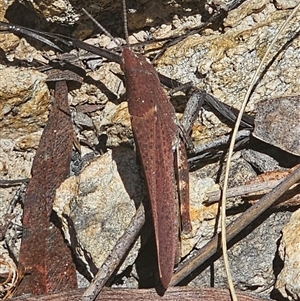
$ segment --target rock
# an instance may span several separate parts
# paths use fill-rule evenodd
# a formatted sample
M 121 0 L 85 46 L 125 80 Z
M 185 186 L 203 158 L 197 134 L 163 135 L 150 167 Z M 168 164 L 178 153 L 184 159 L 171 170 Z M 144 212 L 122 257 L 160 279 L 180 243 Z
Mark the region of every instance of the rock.
M 300 259 L 299 255 L 300 233 L 300 211 L 299 209 L 293 213 L 287 225 L 283 228 L 282 232 L 282 236 L 279 247 L 279 255 L 283 262 L 283 267 L 278 276 L 276 282 L 275 286 L 277 290 L 281 293 L 284 298 L 288 298 L 290 300 L 298 300 L 300 297 L 300 285 L 299 281 L 300 273 Z
M 5 54 L 11 51 L 16 48 L 18 44 L 20 39 L 15 35 L 11 33 L 3 32 L 1 32 L 0 37 L 0 64 L 5 55 L 2 55 L 2 50 Z M 9 7 L 9 6 L 13 4 L 14 0 L 9 0 L 7 1 L 1 1 L 0 4 L 0 21 L 8 22 L 7 21 L 5 17 L 6 11 Z
M 245 18 L 249 17 L 252 19 L 252 23 L 250 20 L 247 22 L 251 22 L 251 26 L 255 23 L 253 19 L 255 15 L 257 15 L 262 11 L 264 11 L 267 4 L 269 4 L 269 0 L 264 0 L 262 1 L 247 1 L 243 3 L 236 9 L 229 12 L 228 15 L 224 21 L 224 26 L 227 27 L 233 28 L 236 30 L 237 26 L 241 24 L 242 23 L 244 23 L 243 27 L 244 25 L 245 27 Z M 272 9 L 275 10 L 275 8 Z
M 192 232 L 186 235 L 182 235 L 181 240 L 181 257 L 187 256 L 198 243 L 202 244 L 208 240 L 209 238 L 213 236 L 213 230 L 215 222 L 215 219 L 218 213 L 218 204 L 214 204 L 210 206 L 206 206 L 202 204 L 205 197 L 205 194 L 208 189 L 216 183 L 210 178 L 201 178 L 195 173 L 190 173 L 190 215 L 192 227 Z
M 3 52 L 7 53 L 11 51 L 17 47 L 20 39 L 15 35 L 10 33 L 6 33 L 4 34 L 0 34 L 0 48 Z
M 93 129 L 94 127 L 92 119 L 87 115 L 83 113 L 79 112 L 77 112 L 74 118 L 74 122 L 78 127 L 86 129 Z
M 275 4 L 278 9 L 290 9 L 296 7 L 297 4 L 299 4 L 299 1 L 297 0 L 274 0 Z
M 33 70 L 10 67 L 11 68 L 0 69 L 0 138 L 13 139 L 23 135 L 35 132 L 45 125 L 47 120 L 49 103 L 50 99 L 48 87 L 45 83 L 46 76 L 38 72 Z
M 7 8 L 15 1 L 11 0 L 7 0 L 9 1 L 1 1 L 0 4 L 0 19 L 2 22 L 5 18 L 5 15 Z
M 238 28 L 228 28 L 224 34 L 201 35 L 189 36 L 181 42 L 168 48 L 157 62 L 157 70 L 184 83 L 191 81 L 199 88 L 211 93 L 220 100 L 238 109 L 251 79 L 259 64 L 267 48 L 273 40 L 275 35 L 282 23 L 290 12 L 284 11 L 276 11 L 273 5 L 273 10 L 265 16 L 264 20 L 258 23 L 253 23 L 251 27 L 242 22 Z M 257 102 L 265 98 L 269 99 L 299 94 L 300 90 L 296 80 L 300 75 L 298 66 L 291 63 L 297 61 L 300 54 L 299 39 L 294 39 L 284 51 L 274 61 L 256 87 L 246 108 L 246 112 L 254 112 Z M 202 141 L 209 140 L 213 137 L 219 136 L 229 131 L 228 127 L 210 111 L 204 110 L 200 113 L 199 118 L 206 127 L 201 129 Z M 285 42 L 293 38 L 298 26 L 298 17 L 294 17 L 285 32 L 271 52 L 269 59 L 273 58 Z
M 108 103 L 102 113 L 101 117 L 95 125 L 98 133 L 105 133 L 108 137 L 107 145 L 110 147 L 115 147 L 119 145 L 132 145 L 133 141 L 133 136 L 131 128 L 130 117 L 128 110 L 128 105 L 126 101 L 117 106 L 112 103 Z
M 39 143 L 42 133 L 42 131 L 39 131 L 37 132 L 20 137 L 22 138 L 16 139 L 16 142 L 14 146 L 14 150 L 19 151 L 26 151 L 34 149 L 35 151 L 38 147 Z
M 258 170 L 263 173 L 269 171 L 273 171 L 279 168 L 278 163 L 277 161 L 270 156 L 261 152 L 256 151 L 251 149 L 244 149 L 246 150 L 242 150 L 242 156 L 244 159 Z
M 79 176 L 74 176 L 67 179 L 57 191 L 54 205 L 54 209 L 63 222 L 63 227 L 65 235 L 71 245 L 77 252 L 78 257 L 84 262 L 88 260 L 80 255 L 84 254 L 89 254 L 94 265 L 99 268 L 105 259 L 110 253 L 118 238 L 123 234 L 136 210 L 136 206 L 142 201 L 145 195 L 138 168 L 135 162 L 135 155 L 130 149 L 120 148 L 114 150 L 94 159 L 85 166 Z M 139 243 L 137 243 L 124 262 L 122 270 L 129 265 L 133 264 L 139 250 Z M 92 264 L 90 269 L 94 272 Z
M 45 82 L 45 75 L 33 70 L 9 67 L 0 70 L 0 166 L 0 180 L 12 180 L 30 178 L 32 161 L 41 135 L 40 127 L 44 126 L 47 120 L 49 101 L 49 91 Z M 0 187 L 0 216 L 6 213 L 12 200 L 17 192 L 17 187 L 8 185 L 7 187 Z M 21 214 L 21 207 L 17 206 L 18 214 Z
M 253 135 L 257 138 L 288 152 L 295 155 L 300 156 L 300 126 L 299 119 L 300 99 L 297 95 L 293 97 L 283 97 L 260 101 L 256 109 L 257 113 L 254 120 L 254 128 Z
M 28 0 L 26 1 L 21 1 L 25 3 L 23 4 L 28 4 L 29 7 L 33 8 L 47 20 L 49 21 L 56 22 L 66 23 L 70 25 L 75 23 L 79 19 L 80 15 L 74 8 L 70 1 L 66 0 L 58 0 L 54 1 L 44 0 Z
M 243 291 L 250 291 L 261 298 L 270 298 L 270 294 L 274 287 L 275 280 L 274 269 L 280 264 L 276 259 L 276 253 L 282 228 L 288 221 L 290 214 L 285 212 L 278 212 L 271 214 L 269 212 L 260 217 L 249 226 L 234 240 L 235 245 L 229 248 L 228 252 L 230 267 L 234 283 L 236 289 Z M 189 284 L 194 287 L 209 286 L 220 287 L 227 288 L 227 279 L 224 267 L 224 263 L 222 257 L 212 263 L 209 267 L 204 266 L 200 275 Z
M 87 74 L 88 78 L 86 83 L 85 81 L 80 88 L 75 90 L 71 91 L 72 98 L 70 100 L 70 105 L 76 105 L 85 103 L 92 104 L 106 104 L 108 101 L 115 102 L 119 99 L 120 95 L 124 93 L 125 89 L 122 80 L 115 74 L 120 74 L 120 68 L 117 64 L 112 62 L 107 62 L 109 63 L 102 64 L 97 70 L 88 72 Z

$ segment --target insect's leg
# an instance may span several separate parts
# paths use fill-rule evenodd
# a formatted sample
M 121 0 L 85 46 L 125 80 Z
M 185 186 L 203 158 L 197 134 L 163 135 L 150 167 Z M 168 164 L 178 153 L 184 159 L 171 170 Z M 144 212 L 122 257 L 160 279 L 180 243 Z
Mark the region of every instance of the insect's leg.
M 187 161 L 187 157 L 184 144 L 181 139 L 176 149 L 175 154 L 175 164 L 176 176 L 178 191 L 178 197 L 180 206 L 181 220 L 181 231 L 185 234 L 191 232 L 192 228 L 190 219 L 189 206 L 189 170 Z
M 181 138 L 179 143 L 176 145 L 175 156 L 174 155 L 175 161 L 176 178 L 178 190 L 178 198 L 180 206 L 181 220 L 181 230 L 183 233 L 187 233 L 191 232 L 192 228 L 190 219 L 189 208 L 189 168 L 187 160 L 187 156 L 185 146 L 186 145 L 188 149 L 194 149 L 193 144 L 189 135 L 193 122 L 194 122 L 203 103 L 202 91 L 198 91 L 194 91 L 188 102 L 185 110 L 183 116 L 181 123 L 177 120 L 175 121 L 178 125 Z

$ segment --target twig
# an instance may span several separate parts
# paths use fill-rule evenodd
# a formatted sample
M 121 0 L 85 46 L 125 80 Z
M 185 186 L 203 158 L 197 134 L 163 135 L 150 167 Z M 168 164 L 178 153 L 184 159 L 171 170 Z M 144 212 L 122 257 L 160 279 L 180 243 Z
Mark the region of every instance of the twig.
M 275 202 L 280 196 L 284 194 L 287 189 L 300 180 L 300 166 L 290 174 L 277 186 L 269 193 L 262 197 L 261 200 L 247 210 L 244 214 L 239 217 L 232 223 L 226 228 L 227 236 L 227 241 L 229 241 L 233 238 L 244 229 L 253 221 Z M 179 267 L 172 279 L 170 285 L 174 286 L 177 284 L 208 259 L 218 251 L 219 247 L 219 233 L 208 243 L 204 247 L 197 251 L 194 257 L 189 260 Z
M 229 188 L 227 192 L 226 198 L 230 198 L 240 196 L 244 196 L 248 194 L 254 193 L 258 193 L 263 192 L 263 191 L 272 189 L 282 182 L 282 178 L 281 180 L 271 180 L 267 182 L 258 183 L 254 183 L 247 185 L 243 185 L 235 187 Z M 217 190 L 213 191 L 207 192 L 206 196 L 207 200 L 204 202 L 207 204 L 211 204 L 217 202 L 221 199 L 221 190 Z
M 104 286 L 115 270 L 120 264 L 129 249 L 136 238 L 145 221 L 145 217 L 144 206 L 141 204 L 138 208 L 128 227 L 124 233 L 119 239 L 116 243 L 111 253 L 106 259 L 100 268 L 97 274 L 92 281 L 89 286 L 83 294 L 80 301 L 94 301 Z
M 223 135 L 207 143 L 202 144 L 193 148 L 190 155 L 190 158 L 188 158 L 188 163 L 192 165 L 196 165 L 198 161 L 208 158 L 215 158 L 221 156 L 225 148 L 228 144 L 230 140 L 230 136 L 228 135 Z M 251 133 L 249 130 L 242 130 L 238 132 L 235 142 L 235 147 L 237 147 L 244 143 L 248 141 Z
M 23 183 L 28 183 L 30 180 L 30 178 L 23 178 L 25 179 L 21 179 L 7 180 L 0 180 L 0 187 L 4 187 L 4 188 L 6 187 L 17 186 Z

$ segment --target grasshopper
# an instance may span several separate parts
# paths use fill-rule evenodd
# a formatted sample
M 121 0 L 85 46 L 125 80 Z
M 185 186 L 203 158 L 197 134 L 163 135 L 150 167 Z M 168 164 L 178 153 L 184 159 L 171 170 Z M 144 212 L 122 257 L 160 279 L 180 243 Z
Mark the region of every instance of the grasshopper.
M 158 259 L 159 273 L 162 285 L 166 289 L 170 283 L 178 251 L 179 228 L 178 223 L 178 201 L 180 202 L 183 219 L 182 230 L 186 232 L 191 228 L 189 216 L 189 187 L 187 161 L 184 145 L 180 139 L 174 108 L 160 84 L 157 72 L 151 64 L 141 55 L 133 53 L 129 48 L 125 48 L 122 53 L 123 60 L 121 66 L 124 73 L 129 112 L 131 116 L 131 123 L 137 150 L 142 164 L 151 205 Z M 176 190 L 176 179 L 178 185 Z M 178 167 L 176 171 L 174 165 Z
M 127 46 L 122 51 L 121 67 L 124 73 L 129 112 L 131 116 L 131 122 L 136 148 L 142 164 L 151 206 L 158 259 L 159 275 L 163 286 L 166 290 L 172 277 L 178 251 L 177 247 L 179 238 L 178 203 L 180 203 L 182 219 L 182 232 L 191 232 L 191 226 L 189 214 L 189 185 L 187 157 L 184 144 L 180 139 L 174 108 L 160 84 L 158 74 L 152 65 L 141 55 L 133 53 Z M 125 4 L 125 0 L 123 0 L 125 34 L 128 45 L 128 36 Z M 96 20 L 84 10 L 87 15 L 105 32 L 109 34 Z

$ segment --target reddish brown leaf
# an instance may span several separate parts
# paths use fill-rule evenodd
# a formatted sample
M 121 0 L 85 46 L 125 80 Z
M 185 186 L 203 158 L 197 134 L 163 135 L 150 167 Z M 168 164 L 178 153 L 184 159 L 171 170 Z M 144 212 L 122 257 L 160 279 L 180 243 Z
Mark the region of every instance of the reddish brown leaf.
M 25 268 L 25 276 L 18 289 L 18 293 L 43 294 L 63 290 L 76 288 L 77 284 L 75 267 L 72 261 L 72 257 L 69 249 L 64 242 L 63 237 L 59 230 L 50 221 L 50 217 L 56 188 L 58 188 L 62 181 L 68 177 L 74 134 L 67 97 L 68 93 L 67 85 L 65 81 L 60 81 L 56 83 L 54 99 L 47 124 L 43 132 L 36 155 L 34 159 L 32 170 L 32 178 L 27 188 L 24 204 L 23 223 L 23 234 L 19 259 L 19 265 Z

